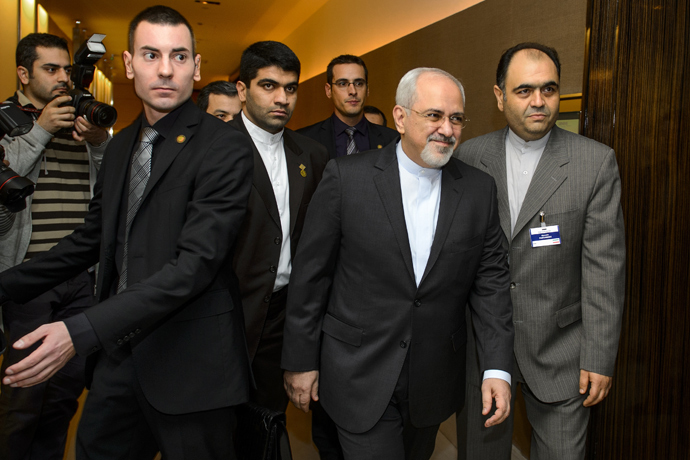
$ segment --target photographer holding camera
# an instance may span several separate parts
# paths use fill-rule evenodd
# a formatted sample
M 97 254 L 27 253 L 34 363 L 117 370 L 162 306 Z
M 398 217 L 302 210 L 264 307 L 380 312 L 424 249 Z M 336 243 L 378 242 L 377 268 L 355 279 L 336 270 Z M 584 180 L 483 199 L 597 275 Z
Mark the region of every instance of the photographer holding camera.
M 34 126 L 28 133 L 13 138 L 5 137 L 1 141 L 12 170 L 37 184 L 34 196 L 27 198 L 27 209 L 12 215 L 14 221 L 6 234 L 0 234 L 0 272 L 49 249 L 83 222 L 102 157 L 110 137 L 106 130 L 91 124 L 82 116 L 75 117 L 75 109 L 70 103 L 70 73 L 72 68 L 68 46 L 63 39 L 53 35 L 33 33 L 18 42 L 16 53 L 17 73 L 23 89 L 8 99 L 34 117 Z M 2 385 L 0 396 L 0 460 L 34 458 L 62 460 L 69 423 L 78 406 L 77 400 L 84 388 L 84 357 L 76 356 L 48 381 L 30 388 L 18 388 Z M 61 320 L 78 313 L 92 305 L 94 280 L 91 273 L 85 272 L 21 306 L 10 301 L 2 305 L 6 341 L 9 345 L 43 324 Z M 7 346 L 2 365 L 3 376 L 6 368 L 28 356 L 36 347 L 20 350 Z M 7 214 L 3 207 L 1 214 Z

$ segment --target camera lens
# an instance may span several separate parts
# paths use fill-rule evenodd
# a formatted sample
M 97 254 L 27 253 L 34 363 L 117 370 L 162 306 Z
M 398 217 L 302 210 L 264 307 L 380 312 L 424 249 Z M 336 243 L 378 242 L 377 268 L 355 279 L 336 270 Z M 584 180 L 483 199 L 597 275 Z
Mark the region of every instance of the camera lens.
M 0 162 L 0 204 L 4 205 L 12 212 L 18 212 L 22 210 L 26 207 L 25 198 L 33 193 L 34 189 L 34 184 L 26 178 L 20 176 L 15 172 Z
M 78 109 L 78 114 L 83 116 L 92 124 L 101 127 L 107 128 L 113 126 L 117 119 L 117 112 L 115 108 L 107 104 L 99 102 L 93 99 L 92 99 L 81 102 Z

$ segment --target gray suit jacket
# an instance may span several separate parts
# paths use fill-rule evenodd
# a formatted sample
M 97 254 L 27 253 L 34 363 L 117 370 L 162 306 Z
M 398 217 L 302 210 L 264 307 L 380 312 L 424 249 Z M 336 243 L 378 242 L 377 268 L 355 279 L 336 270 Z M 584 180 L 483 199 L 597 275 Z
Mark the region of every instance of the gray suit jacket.
M 471 304 L 485 368 L 511 371 L 513 337 L 506 257 L 498 216 L 495 184 L 489 176 L 453 158 L 442 170 L 439 216 L 428 262 L 420 285 L 416 285 L 404 213 L 395 143 L 383 148 L 330 161 L 311 201 L 293 267 L 288 296 L 282 367 L 294 371 L 320 370 L 319 400 L 338 426 L 355 433 L 367 432 L 380 418 L 389 403 L 405 361 L 409 360 L 409 401 L 411 422 L 418 427 L 437 425 L 462 407 L 464 398 L 466 341 L 465 305 Z
M 543 402 L 554 402 L 578 396 L 580 368 L 608 376 L 613 375 L 623 310 L 625 275 L 625 251 L 623 217 L 620 203 L 621 185 L 614 151 L 606 146 L 584 137 L 554 127 L 523 202 L 512 237 L 510 233 L 510 213 L 507 187 L 505 141 L 507 128 L 462 143 L 459 153 L 461 159 L 492 175 L 497 183 L 500 222 L 508 241 L 515 336 L 514 354 L 521 372 L 533 393 Z M 544 210 L 546 225 L 560 225 L 562 245 L 532 248 L 528 229 L 540 226 L 538 214 Z

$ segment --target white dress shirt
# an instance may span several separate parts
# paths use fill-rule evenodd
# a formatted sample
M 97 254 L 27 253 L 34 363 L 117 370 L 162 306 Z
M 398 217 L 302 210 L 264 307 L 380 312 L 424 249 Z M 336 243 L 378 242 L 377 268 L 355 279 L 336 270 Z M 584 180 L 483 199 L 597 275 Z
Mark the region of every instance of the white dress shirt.
M 260 128 L 251 122 L 242 111 L 241 116 L 249 134 L 258 150 L 269 176 L 278 208 L 282 233 L 282 243 L 274 288 L 274 292 L 280 289 L 288 284 L 291 271 L 290 229 L 289 185 L 283 138 L 283 130 L 276 134 L 272 134 Z
M 534 141 L 525 141 L 509 129 L 505 140 L 506 152 L 507 188 L 509 201 L 511 222 L 511 234 L 513 233 L 521 207 L 533 176 L 546 145 L 550 136 L 550 131 L 541 139 Z
M 419 285 L 427 264 L 436 229 L 440 207 L 442 170 L 421 167 L 410 159 L 404 152 L 399 141 L 396 147 L 404 212 L 412 258 L 416 284 Z M 483 378 L 499 378 L 511 384 L 511 375 L 503 370 L 485 370 Z

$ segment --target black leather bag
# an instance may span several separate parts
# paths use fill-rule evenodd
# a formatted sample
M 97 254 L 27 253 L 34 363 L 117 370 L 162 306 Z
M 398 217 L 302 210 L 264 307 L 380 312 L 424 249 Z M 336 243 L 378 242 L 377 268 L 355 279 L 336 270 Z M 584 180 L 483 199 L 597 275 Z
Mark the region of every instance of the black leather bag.
M 291 452 L 284 413 L 271 410 L 252 403 L 246 403 L 237 407 L 237 415 L 238 423 L 235 438 L 237 460 L 292 460 Z

